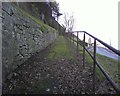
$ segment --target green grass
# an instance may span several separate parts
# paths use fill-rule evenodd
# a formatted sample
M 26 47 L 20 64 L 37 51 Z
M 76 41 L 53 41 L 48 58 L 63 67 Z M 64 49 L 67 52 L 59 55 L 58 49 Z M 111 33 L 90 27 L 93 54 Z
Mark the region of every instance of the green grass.
M 57 59 L 64 58 L 69 59 L 73 59 L 73 55 L 70 51 L 67 45 L 68 45 L 68 43 L 65 38 L 66 37 L 60 36 L 59 36 L 55 42 L 54 44 L 54 48 L 52 49 L 48 55 L 48 59 Z
M 13 4 L 14 7 L 16 7 L 16 10 L 17 9 L 19 13 L 24 14 L 22 15 L 26 16 L 30 18 L 40 25 L 41 25 L 40 30 L 43 32 L 49 32 L 47 31 L 52 32 L 59 32 L 57 30 L 46 24 L 44 22 L 37 18 L 31 15 L 27 12 L 17 7 L 16 6 L 16 5 Z M 49 31 L 50 30 L 52 31 Z
M 78 45 L 78 49 L 81 55 L 83 52 L 83 48 L 79 43 Z M 74 42 L 74 44 L 76 47 L 77 49 L 77 44 L 78 43 Z M 69 39 L 72 43 L 73 45 L 73 40 Z M 75 38 L 73 39 L 75 40 Z M 77 38 L 76 37 L 76 39 L 77 39 Z
M 120 79 L 119 81 L 117 76 L 118 74 L 118 64 L 119 64 L 120 64 L 120 62 L 118 63 L 119 62 L 118 61 L 108 57 L 98 54 L 96 54 L 96 57 L 97 61 L 103 68 L 108 74 L 112 79 L 119 83 L 120 83 Z M 86 64 L 87 64 L 92 68 L 91 66 L 93 66 L 93 61 L 89 54 L 86 52 L 85 51 Z M 106 78 L 98 67 L 96 67 L 96 73 L 97 77 L 103 80 L 107 79 Z M 80 44 L 79 46 L 79 50 L 80 54 L 83 54 L 83 48 Z M 76 41 L 75 43 L 74 41 L 75 47 L 77 45 Z M 92 54 L 93 56 L 93 52 L 89 52 Z M 71 41 L 73 42 L 72 39 Z
M 120 83 L 120 80 L 118 80 L 118 63 L 119 65 L 118 61 L 108 57 L 98 54 L 96 54 L 96 59 L 97 61 L 103 68 L 107 73 L 115 82 Z M 96 67 L 96 71 L 97 77 L 103 80 L 107 79 L 106 78 L 103 74 L 98 67 Z M 93 61 L 91 57 L 89 56 L 87 52 L 86 53 L 86 59 L 88 64 L 93 65 Z
M 90 67 L 93 68 L 90 66 L 93 66 L 93 61 L 89 54 L 86 52 L 85 53 L 86 63 L 89 64 Z M 105 80 L 106 78 L 98 67 L 96 67 L 96 74 L 99 79 Z M 97 66 L 97 65 L 96 64 L 96 66 Z
M 118 61 L 108 57 L 98 54 L 96 54 L 96 59 L 97 61 L 103 68 L 107 73 L 114 81 L 119 82 L 117 75 L 118 75 L 118 63 L 119 65 Z M 107 78 L 103 75 L 103 74 L 97 66 L 96 69 L 97 77 L 98 77 L 104 80 L 105 79 Z M 92 59 L 86 51 L 86 60 L 88 64 L 93 65 L 93 60 Z M 92 54 L 93 56 L 93 52 L 89 52 Z
M 111 78 L 117 82 L 118 80 L 118 76 L 117 78 L 118 72 L 118 63 L 119 65 L 118 61 L 108 57 L 100 55 L 101 54 L 97 54 L 97 60 L 108 74 L 109 76 L 110 74 Z
M 96 54 L 96 59 L 97 61 L 103 68 L 111 78 L 117 82 L 119 82 L 117 75 L 118 75 L 118 64 L 119 64 L 118 61 L 108 57 L 98 54 Z M 98 74 L 100 78 L 105 79 L 105 77 L 98 67 L 95 68 L 97 68 L 96 71 L 97 75 Z M 87 63 L 92 64 L 93 64 L 93 60 L 92 59 L 88 54 L 86 51 L 86 53 Z M 93 54 L 92 51 L 91 54 Z

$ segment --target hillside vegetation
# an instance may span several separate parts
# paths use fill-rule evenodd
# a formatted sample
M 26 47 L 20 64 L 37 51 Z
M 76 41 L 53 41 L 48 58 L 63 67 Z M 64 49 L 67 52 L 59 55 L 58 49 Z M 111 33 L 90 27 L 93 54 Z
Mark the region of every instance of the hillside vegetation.
M 27 12 L 20 8 L 16 7 L 17 6 L 13 4 L 14 8 L 15 6 L 18 11 L 19 12 L 23 14 L 25 16 L 29 17 L 30 18 L 40 25 L 41 25 L 40 30 L 43 32 L 48 32 L 49 29 L 53 31 L 51 32 L 59 32 L 57 30 L 46 24 L 44 22 L 37 18 L 33 16 Z

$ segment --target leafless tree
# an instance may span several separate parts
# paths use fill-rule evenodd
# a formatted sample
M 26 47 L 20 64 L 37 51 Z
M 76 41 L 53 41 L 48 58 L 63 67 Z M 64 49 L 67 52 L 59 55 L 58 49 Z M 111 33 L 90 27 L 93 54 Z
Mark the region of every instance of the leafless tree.
M 74 26 L 74 20 L 75 22 L 73 14 L 69 15 L 71 14 L 65 13 L 64 14 L 64 25 L 67 33 L 68 32 L 72 31 L 72 30 Z

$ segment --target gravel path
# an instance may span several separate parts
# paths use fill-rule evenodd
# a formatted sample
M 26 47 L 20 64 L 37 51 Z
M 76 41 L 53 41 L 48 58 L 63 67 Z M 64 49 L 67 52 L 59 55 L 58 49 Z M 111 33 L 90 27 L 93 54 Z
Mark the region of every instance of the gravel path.
M 58 60 L 48 60 L 46 57 L 49 52 L 50 49 L 54 47 L 54 45 L 52 45 L 50 46 L 41 52 L 39 53 L 37 53 L 30 58 L 20 67 L 13 72 L 15 73 L 10 74 L 7 79 L 6 82 L 6 83 L 3 87 L 3 93 L 10 94 L 92 94 L 92 87 L 93 82 L 92 80 L 93 78 L 92 69 L 88 66 L 86 64 L 85 69 L 83 69 L 82 64 L 82 56 L 83 55 L 79 54 L 79 59 L 78 63 L 77 61 L 72 59 L 70 60 L 63 58 L 62 58 Z M 76 50 L 72 47 L 70 47 L 71 52 L 75 55 L 75 58 L 77 58 L 76 55 Z M 100 83 L 100 80 L 96 79 L 97 84 L 96 87 L 97 89 Z M 101 92 L 100 90 L 98 93 Z M 70 44 L 67 45 L 70 46 Z

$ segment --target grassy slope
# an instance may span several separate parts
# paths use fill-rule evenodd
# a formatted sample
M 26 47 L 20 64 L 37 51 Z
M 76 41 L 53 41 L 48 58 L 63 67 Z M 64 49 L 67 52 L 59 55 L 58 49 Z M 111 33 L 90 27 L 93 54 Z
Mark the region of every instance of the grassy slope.
M 66 41 L 65 37 L 61 36 L 60 35 L 54 44 L 54 47 L 50 52 L 48 55 L 48 59 L 58 59 L 62 58 L 71 59 L 73 58 L 73 55 L 70 51 L 67 45 L 68 42 Z
M 110 76 L 114 81 L 115 79 L 115 81 L 120 83 L 120 80 L 118 80 L 118 64 L 119 64 L 120 64 L 120 62 L 118 63 L 119 62 L 118 61 L 108 57 L 98 54 L 96 56 L 98 62 Z M 90 65 L 91 66 L 93 66 L 93 60 L 92 59 L 86 51 L 85 53 L 86 63 Z M 96 69 L 97 77 L 103 80 L 106 79 L 106 78 L 97 66 Z M 83 53 L 83 47 L 79 45 L 79 51 L 82 55 Z M 76 43 L 73 44 L 78 45 Z
M 44 23 L 43 22 L 43 21 L 39 20 L 41 19 L 38 19 L 27 12 L 17 7 L 16 6 L 16 5 L 13 4 L 14 7 L 16 7 L 16 10 L 17 9 L 19 13 L 23 14 L 23 15 L 28 17 L 33 20 L 40 25 L 41 25 L 40 30 L 43 32 L 47 32 L 49 29 L 53 32 L 59 32 L 57 30 L 48 25 Z M 50 32 L 50 31 L 49 30 L 49 32 Z
M 96 57 L 97 61 L 103 68 L 112 79 L 119 83 L 120 81 L 118 79 L 118 63 L 119 65 L 118 61 L 108 57 L 98 54 L 96 54 Z M 97 67 L 96 74 L 97 72 L 97 77 L 100 77 L 98 78 L 105 80 L 103 79 L 107 79 L 106 78 L 97 66 L 96 69 Z M 89 56 L 87 52 L 86 53 L 86 59 L 88 64 L 92 64 L 93 66 L 93 61 L 90 56 Z
M 118 63 L 119 65 L 118 61 L 105 56 L 103 56 L 99 54 L 97 54 L 97 60 L 105 70 L 108 74 L 108 75 L 112 76 L 110 77 L 116 81 L 118 81 Z

